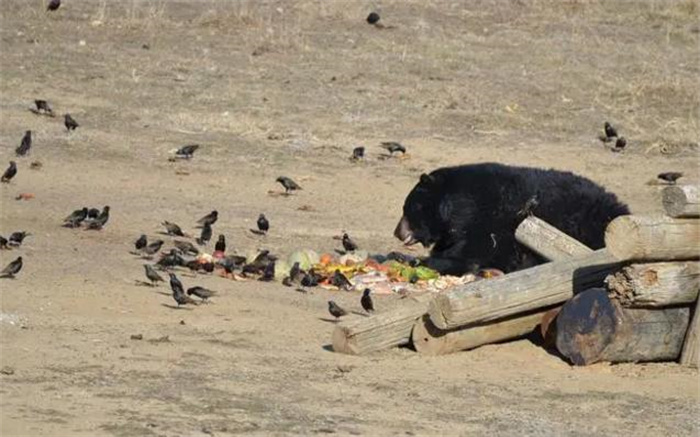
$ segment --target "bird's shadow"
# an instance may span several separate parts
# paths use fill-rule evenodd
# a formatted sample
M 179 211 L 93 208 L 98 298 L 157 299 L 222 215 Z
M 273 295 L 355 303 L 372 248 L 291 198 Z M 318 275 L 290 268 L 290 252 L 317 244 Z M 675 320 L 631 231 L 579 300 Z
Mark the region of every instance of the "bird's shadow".
M 332 319 L 321 317 L 318 318 L 318 319 L 325 322 L 337 324 L 339 320 L 337 319 Z
M 179 306 L 168 304 L 162 303 L 161 305 L 168 308 L 177 310 L 181 310 L 192 311 L 193 309 L 194 308 L 182 307 L 184 306 Z
M 276 197 L 288 197 L 292 194 L 291 193 L 269 190 L 268 193 L 269 196 Z
M 156 286 L 152 284 L 152 283 L 144 281 L 139 280 L 135 280 L 135 285 L 138 286 L 153 288 Z
M 266 235 L 266 232 L 254 229 L 250 229 L 250 232 L 257 235 L 264 236 Z
M 357 311 L 351 311 L 351 315 L 352 314 L 365 317 L 370 317 L 370 315 L 366 313 Z
M 157 291 L 156 293 L 160 295 L 167 296 L 172 296 L 172 294 L 167 292 L 161 291 Z

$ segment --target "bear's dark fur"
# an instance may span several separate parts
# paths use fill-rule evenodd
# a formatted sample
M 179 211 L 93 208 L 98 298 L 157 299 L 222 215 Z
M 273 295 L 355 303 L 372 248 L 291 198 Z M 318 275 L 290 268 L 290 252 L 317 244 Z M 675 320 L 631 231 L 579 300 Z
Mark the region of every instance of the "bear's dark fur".
M 518 225 L 531 213 L 591 248 L 596 249 L 604 247 L 604 231 L 609 222 L 617 216 L 629 214 L 628 207 L 619 201 L 616 196 L 589 180 L 569 172 L 510 166 L 493 163 L 487 163 L 437 169 L 428 175 L 422 175 L 419 182 L 406 198 L 403 217 L 395 231 L 396 237 L 408 244 L 422 243 L 426 247 L 433 245 L 430 256 L 423 263 L 445 274 L 458 275 L 484 268 L 494 268 L 509 272 L 529 267 L 546 261 L 515 241 L 514 233 Z

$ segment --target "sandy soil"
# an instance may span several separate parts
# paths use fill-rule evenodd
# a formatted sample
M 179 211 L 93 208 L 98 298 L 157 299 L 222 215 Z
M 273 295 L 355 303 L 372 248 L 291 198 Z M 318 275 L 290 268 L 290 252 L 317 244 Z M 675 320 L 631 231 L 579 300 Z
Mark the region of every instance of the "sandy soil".
M 1 365 L 15 374 L 0 376 L 1 435 L 264 435 L 336 433 L 342 435 L 698 435 L 698 373 L 670 363 L 573 368 L 526 339 L 433 359 L 404 348 L 368 357 L 343 356 L 327 350 L 333 324 L 324 321 L 329 297 L 352 309 L 360 306 L 358 294 L 316 290 L 304 296 L 278 284 L 230 281 L 214 276 L 181 276 L 186 286 L 199 284 L 221 292 L 212 305 L 174 311 L 167 284 L 156 289 L 135 285 L 142 278 L 142 261 L 128 253 L 140 233 L 157 236 L 160 220 L 172 220 L 194 233 L 195 220 L 215 208 L 221 213 L 216 228 L 240 254 L 262 247 L 282 255 L 302 246 L 327 251 L 339 246 L 331 237 L 347 229 L 363 248 L 381 253 L 401 248 L 391 235 L 404 198 L 421 172 L 452 164 L 489 161 L 572 170 L 605 185 L 640 213 L 659 212 L 659 187 L 646 184 L 660 171 L 679 170 L 698 181 L 699 2 L 646 0 L 631 2 L 525 0 L 509 2 L 388 1 L 379 10 L 388 29 L 376 29 L 363 22 L 374 2 L 310 1 L 67 1 L 59 11 L 47 15 L 40 0 L 3 0 L 1 9 L 0 160 L 3 170 L 27 128 L 36 134 L 31 157 L 18 159 L 19 176 L 0 188 L 2 236 L 23 228 L 33 234 L 20 249 L 0 254 L 2 266 L 21 253 L 26 265 L 16 280 L 1 280 Z M 101 233 L 61 228 L 61 219 L 77 207 L 111 205 L 113 218 Z M 82 126 L 68 135 L 60 118 L 39 117 L 28 111 L 34 98 L 46 98 L 60 115 L 69 111 Z M 611 153 L 597 138 L 604 120 L 612 120 L 630 142 L 624 154 Z M 379 141 L 400 139 L 409 149 L 409 160 L 379 160 Z M 279 174 L 297 179 L 305 190 L 287 198 L 267 195 Z M 168 163 L 170 150 L 193 141 L 203 146 L 191 162 Z M 272 231 L 264 240 L 248 231 L 261 211 L 271 219 Z M 347 158 L 355 145 L 367 146 L 367 162 L 352 165 Z M 396 304 L 392 297 L 378 297 L 375 304 L 380 312 Z M 13 200 L 21 192 L 36 194 L 30 202 Z M 35 159 L 44 163 L 40 171 L 28 168 Z M 151 342 L 166 335 L 170 342 Z

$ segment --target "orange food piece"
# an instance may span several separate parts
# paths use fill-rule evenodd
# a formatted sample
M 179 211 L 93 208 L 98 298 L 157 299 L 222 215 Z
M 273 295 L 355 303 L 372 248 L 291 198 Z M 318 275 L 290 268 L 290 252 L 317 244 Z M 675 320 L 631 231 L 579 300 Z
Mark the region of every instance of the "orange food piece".
M 16 200 L 30 200 L 35 198 L 35 195 L 32 193 L 20 193 L 16 198 Z
M 320 264 L 324 266 L 328 265 L 333 262 L 333 256 L 327 253 L 325 253 L 320 256 Z

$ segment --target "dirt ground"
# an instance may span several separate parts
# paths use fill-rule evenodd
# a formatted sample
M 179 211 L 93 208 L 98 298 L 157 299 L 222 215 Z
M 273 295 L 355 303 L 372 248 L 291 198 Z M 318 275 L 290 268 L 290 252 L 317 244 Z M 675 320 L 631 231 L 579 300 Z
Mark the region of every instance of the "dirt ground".
M 332 237 L 347 229 L 364 249 L 382 253 L 403 248 L 392 236 L 404 198 L 422 172 L 446 165 L 489 161 L 570 170 L 593 179 L 619 195 L 637 213 L 660 212 L 659 187 L 647 184 L 661 171 L 682 170 L 689 180 L 698 180 L 700 38 L 699 1 L 646 0 L 613 2 L 586 0 L 383 1 L 66 1 L 56 13 L 45 13 L 42 0 L 1 1 L 0 162 L 3 171 L 26 129 L 35 132 L 31 156 L 18 159 L 18 177 L 1 187 L 1 235 L 24 229 L 33 234 L 20 249 L 0 253 L 2 267 L 21 254 L 26 264 L 16 280 L 0 279 L 1 366 L 12 375 L 0 374 L 1 435 L 124 436 L 337 434 L 342 435 L 698 435 L 699 373 L 668 363 L 573 368 L 526 339 L 443 357 L 424 357 L 404 348 L 368 357 L 345 356 L 328 351 L 333 324 L 323 320 L 330 297 L 350 309 L 359 308 L 359 294 L 317 290 L 305 295 L 279 285 L 181 274 L 185 286 L 202 285 L 220 292 L 211 305 L 173 310 L 169 287 L 143 288 L 143 261 L 128 253 L 140 233 L 156 238 L 162 219 L 177 222 L 193 233 L 195 220 L 215 208 L 221 214 L 213 232 L 226 234 L 231 249 L 244 254 L 261 247 L 283 255 L 303 246 L 326 252 L 339 246 Z M 77 207 L 111 205 L 113 217 L 101 233 L 61 228 L 61 220 Z M 47 99 L 59 115 L 69 111 L 82 126 L 67 134 L 61 119 L 34 115 L 28 110 L 35 98 Z M 630 143 L 624 153 L 612 153 L 597 138 L 606 119 L 613 122 Z M 287 198 L 269 196 L 279 174 L 295 178 L 305 190 Z M 409 148 L 409 159 L 380 160 L 379 141 L 400 140 Z M 171 150 L 190 142 L 203 145 L 190 162 L 168 163 Z M 271 220 L 271 233 L 263 239 L 248 232 L 261 211 Z M 355 145 L 367 146 L 367 162 L 352 164 L 347 158 Z M 378 10 L 387 28 L 376 29 L 363 21 L 371 10 Z M 377 296 L 378 312 L 397 304 L 395 297 Z M 14 201 L 18 193 L 33 193 L 32 201 Z M 44 163 L 40 170 L 29 169 L 32 161 Z

